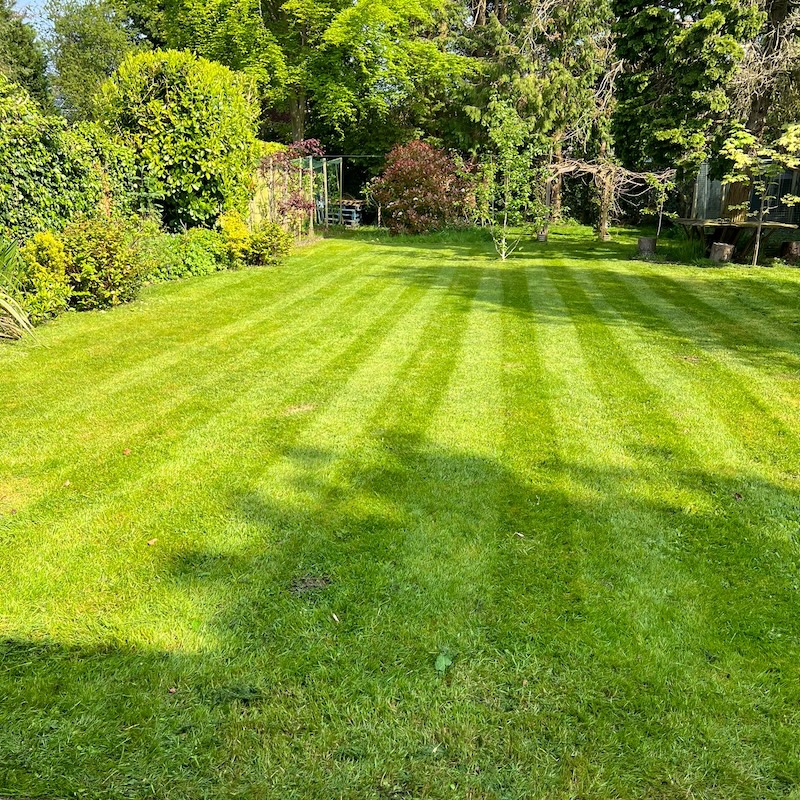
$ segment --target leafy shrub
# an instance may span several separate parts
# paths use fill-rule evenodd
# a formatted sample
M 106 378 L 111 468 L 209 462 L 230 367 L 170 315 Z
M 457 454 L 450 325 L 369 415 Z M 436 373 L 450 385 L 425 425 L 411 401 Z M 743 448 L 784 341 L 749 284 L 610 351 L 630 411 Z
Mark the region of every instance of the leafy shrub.
M 146 212 L 152 205 L 150 179 L 146 174 L 142 177 L 136 163 L 134 151 L 117 136 L 111 134 L 97 122 L 79 122 L 67 129 L 67 140 L 71 149 L 72 156 L 78 164 L 83 175 L 82 190 L 87 197 L 87 208 L 79 209 L 81 213 L 90 214 L 99 211 L 107 215 L 113 212 L 121 216 L 132 212 Z
M 234 209 L 221 214 L 217 223 L 224 240 L 230 265 L 235 268 L 245 263 L 250 244 L 250 231 L 241 214 Z
M 291 251 L 293 236 L 276 223 L 264 222 L 254 232 L 250 231 L 242 216 L 236 211 L 228 211 L 221 215 L 218 221 L 218 226 L 223 238 L 227 252 L 230 267 L 235 268 L 245 265 L 260 266 L 276 264 Z
M 201 228 L 193 228 L 182 234 L 180 238 L 185 274 L 189 276 L 195 276 L 208 274 L 212 272 L 226 269 L 228 266 L 226 242 L 218 231 Z
M 34 232 L 48 229 L 59 230 L 73 218 L 97 213 L 101 199 L 124 208 L 138 203 L 139 185 L 133 173 L 133 153 L 111 137 L 101 133 L 97 126 L 85 125 L 69 131 L 63 118 L 45 115 L 23 89 L 10 83 L 0 73 L 0 230 L 19 238 L 25 238 Z
M 258 229 L 251 234 L 246 255 L 247 263 L 256 266 L 270 265 L 279 263 L 291 250 L 293 237 L 277 223 L 262 223 Z
M 63 120 L 45 115 L 23 89 L 10 83 L 0 73 L 0 227 L 9 233 L 25 235 L 33 231 L 55 226 L 70 213 L 73 206 L 79 201 L 72 189 L 74 183 L 73 164 L 64 140 L 65 124 Z
M 66 272 L 69 261 L 63 242 L 51 231 L 37 233 L 25 244 L 20 253 L 22 266 L 18 286 L 20 303 L 34 324 L 55 316 L 66 310 L 71 293 L 71 287 Z
M 139 169 L 150 178 L 152 193 L 160 198 L 164 224 L 171 229 L 211 223 L 225 208 L 246 207 L 257 151 L 255 135 L 258 109 L 249 79 L 221 65 L 186 52 L 162 51 L 130 54 L 103 87 L 99 103 L 100 116 L 133 147 Z
M 132 300 L 135 296 L 143 280 L 142 265 L 130 243 L 128 226 L 121 220 L 109 217 L 82 220 L 68 226 L 63 233 L 63 239 L 68 259 L 67 273 L 72 289 L 71 305 L 80 310 L 100 308 L 117 305 Z
M 199 228 L 195 228 L 179 234 L 171 234 L 162 232 L 146 237 L 140 248 L 144 265 L 143 271 L 147 279 L 153 281 L 167 281 L 192 276 L 199 276 L 226 269 L 229 264 L 228 252 L 225 240 L 218 231 Z
M 386 170 L 371 185 L 372 194 L 381 205 L 385 220 L 392 233 L 420 233 L 442 229 L 463 220 L 465 208 L 471 201 L 468 181 L 464 178 L 455 159 L 447 153 L 421 141 L 414 141 L 396 147 L 388 154 Z

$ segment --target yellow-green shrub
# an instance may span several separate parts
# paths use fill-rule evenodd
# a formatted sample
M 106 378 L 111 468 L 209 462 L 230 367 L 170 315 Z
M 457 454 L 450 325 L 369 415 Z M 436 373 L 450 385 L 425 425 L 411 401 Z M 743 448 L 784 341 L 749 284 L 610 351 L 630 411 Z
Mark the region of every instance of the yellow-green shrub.
M 250 232 L 246 223 L 238 211 L 230 210 L 220 215 L 217 223 L 224 239 L 231 265 L 235 267 L 245 263 L 250 243 Z
M 20 296 L 20 304 L 34 323 L 56 316 L 66 310 L 71 293 L 71 288 L 66 272 L 69 261 L 63 242 L 51 231 L 35 233 L 21 249 L 21 272 L 18 288 Z

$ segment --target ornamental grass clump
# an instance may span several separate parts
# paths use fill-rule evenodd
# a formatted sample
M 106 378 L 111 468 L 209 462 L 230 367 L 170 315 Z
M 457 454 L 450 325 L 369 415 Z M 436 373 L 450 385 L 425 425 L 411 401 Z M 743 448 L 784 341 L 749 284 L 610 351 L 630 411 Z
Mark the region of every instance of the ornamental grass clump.
M 20 258 L 16 243 L 0 240 L 0 339 L 17 339 L 32 331 L 31 323 L 25 311 L 11 294 L 10 285 L 19 269 Z

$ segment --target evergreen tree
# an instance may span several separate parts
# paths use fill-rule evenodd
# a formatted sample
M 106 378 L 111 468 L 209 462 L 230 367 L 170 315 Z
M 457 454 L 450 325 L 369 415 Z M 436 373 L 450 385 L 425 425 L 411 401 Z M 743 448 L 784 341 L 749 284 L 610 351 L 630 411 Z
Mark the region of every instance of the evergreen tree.
M 63 113 L 70 119 L 91 119 L 94 114 L 95 96 L 105 80 L 110 77 L 128 54 L 140 46 L 139 38 L 126 12 L 111 0 L 53 0 L 48 7 L 52 30 L 48 40 L 48 48 L 55 71 L 53 82 L 58 104 Z
M 43 49 L 37 40 L 35 31 L 14 8 L 14 0 L 0 0 L 0 71 L 7 79 L 24 87 L 42 108 L 50 108 L 51 102 L 46 72 L 47 62 Z
M 690 171 L 707 159 L 730 108 L 727 86 L 745 52 L 745 45 L 758 31 L 764 18 L 755 0 L 611 0 L 616 19 L 614 27 L 617 53 L 624 67 L 617 83 L 617 105 L 613 125 L 617 152 L 627 166 L 639 169 L 678 165 Z

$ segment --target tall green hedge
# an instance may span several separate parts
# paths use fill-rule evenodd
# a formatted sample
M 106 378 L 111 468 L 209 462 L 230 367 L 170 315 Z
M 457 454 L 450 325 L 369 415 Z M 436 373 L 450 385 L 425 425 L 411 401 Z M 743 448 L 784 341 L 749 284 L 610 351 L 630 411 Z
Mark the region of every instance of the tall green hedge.
M 164 224 L 171 229 L 211 224 L 223 210 L 246 207 L 257 154 L 255 137 L 258 108 L 249 79 L 218 64 L 185 52 L 157 51 L 129 55 L 103 87 L 98 107 L 101 119 L 133 148 L 139 168 L 152 182 L 152 190 L 162 208 Z
M 142 191 L 132 150 L 94 124 L 86 124 L 69 129 L 63 119 L 43 113 L 24 89 L 0 76 L 0 233 L 22 240 L 34 232 L 49 229 L 60 230 L 74 218 L 93 215 L 104 202 L 124 211 L 142 204 Z

